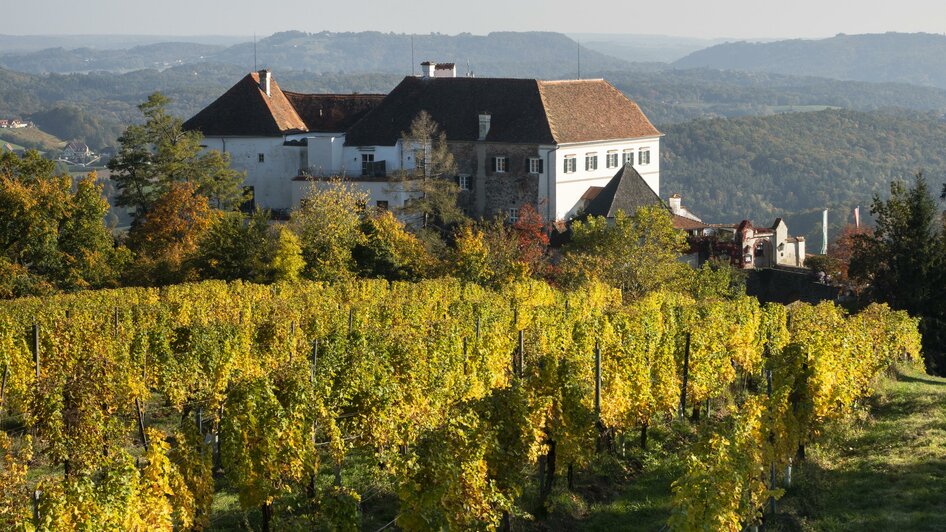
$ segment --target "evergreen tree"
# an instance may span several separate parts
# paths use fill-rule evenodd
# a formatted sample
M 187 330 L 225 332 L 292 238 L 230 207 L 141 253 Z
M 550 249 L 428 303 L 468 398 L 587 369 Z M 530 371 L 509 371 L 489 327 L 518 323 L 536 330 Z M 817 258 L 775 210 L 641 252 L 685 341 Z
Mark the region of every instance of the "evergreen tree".
M 918 173 L 912 188 L 900 181 L 891 182 L 891 197 L 884 202 L 876 194 L 870 211 L 876 218 L 876 227 L 873 233 L 855 235 L 853 251 L 849 267 L 849 274 L 852 279 L 868 285 L 868 294 L 874 300 L 887 302 L 893 307 L 922 317 L 921 329 L 927 362 L 931 369 L 942 372 L 946 367 L 946 360 L 943 355 L 946 350 L 946 289 L 946 256 L 944 252 L 943 221 L 936 201 L 922 173 Z
M 904 182 L 896 181 L 890 184 L 891 197 L 884 202 L 876 194 L 870 211 L 876 220 L 875 232 L 855 236 L 855 243 L 849 273 L 855 279 L 869 283 L 872 297 L 889 303 L 896 308 L 906 310 L 913 314 L 929 314 L 934 307 L 941 307 L 939 303 L 944 259 L 937 204 L 923 175 L 917 173 L 914 185 L 908 188 Z
M 107 165 L 113 173 L 112 178 L 119 192 L 116 198 L 117 205 L 134 209 L 135 225 L 140 224 L 159 198 L 166 193 L 171 183 L 182 182 L 194 183 L 197 193 L 208 198 L 215 207 L 225 209 L 236 207 L 240 203 L 243 175 L 230 168 L 230 156 L 214 150 L 204 151 L 201 145 L 203 136 L 200 132 L 182 130 L 182 120 L 167 113 L 166 108 L 170 100 L 160 93 L 154 93 L 138 107 L 145 116 L 145 123 L 129 126 L 119 140 L 121 145 L 118 153 Z

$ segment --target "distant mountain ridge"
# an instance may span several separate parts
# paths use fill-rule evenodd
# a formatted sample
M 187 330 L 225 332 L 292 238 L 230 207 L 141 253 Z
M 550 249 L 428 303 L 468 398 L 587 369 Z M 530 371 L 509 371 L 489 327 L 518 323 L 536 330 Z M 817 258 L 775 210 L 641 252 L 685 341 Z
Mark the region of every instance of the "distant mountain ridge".
M 315 73 L 357 73 L 411 74 L 422 60 L 457 63 L 459 74 L 465 74 L 468 68 L 477 76 L 554 78 L 579 76 L 579 61 L 583 71 L 621 70 L 630 66 L 625 61 L 585 48 L 563 34 L 548 32 L 495 32 L 484 36 L 468 34 L 451 35 L 435 34 L 418 35 L 370 32 L 345 33 L 285 31 L 254 42 L 243 42 L 231 46 L 174 42 L 149 44 L 125 49 L 64 48 L 60 47 L 28 52 L 0 52 L 0 67 L 35 74 L 105 71 L 124 72 L 145 68 L 162 69 L 177 65 L 206 62 L 241 66 L 247 72 L 256 66 L 280 70 L 297 70 Z
M 765 43 L 735 42 L 721 44 L 697 51 L 673 63 L 677 68 L 710 68 L 726 70 L 761 71 L 794 75 L 818 76 L 839 79 L 878 82 L 897 82 L 946 88 L 946 35 L 923 33 L 890 33 L 880 34 L 840 35 L 822 40 L 788 40 Z

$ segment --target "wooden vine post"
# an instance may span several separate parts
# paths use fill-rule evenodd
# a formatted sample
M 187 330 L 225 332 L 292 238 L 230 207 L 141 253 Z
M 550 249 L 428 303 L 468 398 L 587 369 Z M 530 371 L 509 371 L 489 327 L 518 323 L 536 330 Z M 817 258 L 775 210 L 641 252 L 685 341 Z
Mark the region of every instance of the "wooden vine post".
M 679 412 L 679 417 L 683 418 L 685 414 L 685 410 L 687 402 L 687 393 L 689 373 L 689 365 L 691 341 L 691 333 L 687 331 L 685 338 L 685 344 L 684 361 L 682 385 Z

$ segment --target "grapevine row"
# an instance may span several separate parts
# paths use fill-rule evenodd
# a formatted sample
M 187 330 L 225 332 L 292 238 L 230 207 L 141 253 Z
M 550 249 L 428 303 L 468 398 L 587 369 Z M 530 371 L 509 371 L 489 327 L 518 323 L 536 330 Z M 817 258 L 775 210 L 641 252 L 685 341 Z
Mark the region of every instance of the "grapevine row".
M 671 522 L 679 529 L 699 528 L 712 520 L 731 529 L 755 521 L 771 490 L 765 483 L 767 466 L 784 463 L 805 443 L 867 393 L 874 377 L 897 359 L 919 357 L 915 321 L 879 305 L 851 317 L 834 306 L 762 307 L 751 297 L 697 301 L 676 293 L 658 293 L 624 306 L 617 291 L 597 285 L 566 293 L 539 282 L 514 284 L 496 292 L 450 279 L 411 284 L 376 281 L 266 285 L 209 282 L 156 289 L 123 289 L 0 303 L 0 394 L 7 430 L 0 435 L 0 525 L 11 529 L 112 528 L 204 528 L 209 524 L 216 475 L 223 471 L 245 510 L 260 508 L 264 520 L 343 529 L 357 528 L 361 495 L 346 483 L 345 466 L 356 456 L 370 456 L 401 501 L 396 524 L 405 529 L 497 527 L 506 516 L 522 513 L 517 503 L 532 478 L 528 472 L 541 463 L 545 493 L 561 478 L 563 467 L 584 467 L 618 436 L 672 417 L 683 408 L 710 400 L 732 413 L 716 435 L 693 450 L 693 464 L 676 484 L 677 510 Z M 773 373 L 773 393 L 738 396 L 732 392 L 748 379 L 760 380 L 767 369 Z M 152 426 L 150 409 L 170 408 L 181 421 L 173 426 Z M 732 464 L 724 476 L 706 464 Z M 680 405 L 684 372 L 686 405 Z

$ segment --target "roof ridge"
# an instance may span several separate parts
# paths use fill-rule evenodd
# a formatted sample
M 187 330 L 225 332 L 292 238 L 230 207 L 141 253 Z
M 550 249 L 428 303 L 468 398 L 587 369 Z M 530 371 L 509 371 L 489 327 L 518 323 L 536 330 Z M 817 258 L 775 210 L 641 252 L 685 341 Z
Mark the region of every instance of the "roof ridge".
M 308 131 L 308 129 L 295 107 L 279 86 L 275 79 L 270 78 L 270 94 L 266 95 L 260 87 L 260 81 L 258 72 L 253 72 L 249 74 L 255 82 L 258 93 L 267 107 L 272 118 L 278 129 L 283 130 L 299 129 L 301 131 Z M 276 93 L 284 99 L 285 99 L 289 109 L 293 116 L 288 117 L 290 122 L 294 118 L 299 124 L 303 125 L 301 129 L 297 127 L 284 128 L 279 118 L 276 117 L 279 111 L 275 106 Z
M 536 79 L 537 89 L 543 109 L 544 116 L 554 143 L 559 144 L 559 136 L 557 128 L 553 118 L 549 110 L 550 105 L 549 104 L 543 88 L 543 82 Z
M 603 78 L 585 78 L 583 79 L 572 79 L 550 80 L 536 80 L 542 84 L 562 84 L 571 83 L 594 82 L 600 82 L 607 81 Z

